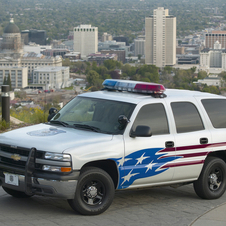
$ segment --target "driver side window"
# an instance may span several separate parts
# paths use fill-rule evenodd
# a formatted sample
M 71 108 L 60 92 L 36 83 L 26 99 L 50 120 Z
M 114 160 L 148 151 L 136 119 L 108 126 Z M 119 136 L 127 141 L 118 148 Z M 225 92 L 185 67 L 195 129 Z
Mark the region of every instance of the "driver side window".
M 151 128 L 152 134 L 153 135 L 169 134 L 169 130 L 168 121 L 166 115 L 165 109 L 163 105 L 164 104 L 158 103 L 156 104 L 149 104 L 142 107 L 138 113 L 138 114 L 133 125 L 132 130 L 135 131 L 136 127 L 139 125 L 148 126 Z

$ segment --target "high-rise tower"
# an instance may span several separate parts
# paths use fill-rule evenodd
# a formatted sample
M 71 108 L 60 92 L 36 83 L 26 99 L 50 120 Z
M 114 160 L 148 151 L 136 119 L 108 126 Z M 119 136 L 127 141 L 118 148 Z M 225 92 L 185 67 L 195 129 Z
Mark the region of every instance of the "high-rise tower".
M 164 67 L 167 65 L 171 65 L 171 66 L 176 64 L 176 17 L 170 16 L 168 13 L 168 9 L 164 9 L 163 7 L 159 7 L 153 11 L 153 15 L 145 18 L 145 56 L 145 64 L 152 64 L 158 67 Z
M 91 25 L 81 25 L 79 26 L 74 28 L 74 51 L 76 52 L 80 52 L 81 54 L 82 59 L 92 53 L 96 53 L 98 50 L 98 28 L 96 27 L 91 27 Z

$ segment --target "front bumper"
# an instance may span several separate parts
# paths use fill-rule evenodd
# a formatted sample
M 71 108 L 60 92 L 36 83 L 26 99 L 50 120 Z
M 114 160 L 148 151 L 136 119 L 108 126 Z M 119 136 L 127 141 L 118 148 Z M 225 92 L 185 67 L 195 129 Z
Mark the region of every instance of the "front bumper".
M 35 167 L 35 150 L 33 147 L 28 154 L 26 165 L 24 169 L 20 169 L 17 167 L 10 166 L 5 164 L 0 164 L 0 185 L 11 189 L 24 192 L 28 195 L 38 195 L 51 196 L 58 197 L 66 199 L 73 199 L 75 194 L 76 187 L 80 171 L 74 171 L 70 174 L 62 175 L 53 173 L 41 172 L 36 172 Z M 9 181 L 6 184 L 6 178 L 5 176 L 7 173 L 18 179 L 15 185 L 10 184 Z
M 25 175 L 17 175 L 19 180 L 19 184 L 18 186 L 12 185 L 5 183 L 5 172 L 1 171 L 0 172 L 0 185 L 11 189 L 24 192 L 29 195 L 37 195 L 50 196 L 62 198 L 67 199 L 73 199 L 74 197 L 77 183 L 77 179 L 79 175 L 78 171 L 73 172 L 72 175 L 68 176 L 61 176 L 57 178 L 51 179 L 50 179 L 52 175 L 50 174 L 44 174 L 45 179 L 39 176 L 40 177 L 31 177 L 31 184 L 27 185 Z

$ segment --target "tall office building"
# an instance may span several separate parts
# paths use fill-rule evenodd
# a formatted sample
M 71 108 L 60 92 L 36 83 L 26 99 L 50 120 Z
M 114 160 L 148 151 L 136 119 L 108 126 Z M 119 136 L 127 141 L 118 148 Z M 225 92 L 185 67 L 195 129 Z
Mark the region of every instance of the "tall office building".
M 25 45 L 28 45 L 29 42 L 33 42 L 40 45 L 46 45 L 46 31 L 44 30 L 40 30 L 32 29 L 30 30 L 25 30 L 21 31 L 21 35 Z
M 112 41 L 113 38 L 111 37 L 113 36 L 107 33 L 103 33 L 102 37 L 101 38 L 101 42 L 110 41 Z
M 214 49 L 214 45 L 217 40 L 221 45 L 224 50 L 226 47 L 226 31 L 212 31 L 212 33 L 207 33 L 205 36 L 205 47 L 207 48 Z
M 81 53 L 81 57 L 84 58 L 88 56 L 89 54 L 98 52 L 98 28 L 96 27 L 91 27 L 91 25 L 81 25 L 79 26 L 74 28 L 74 52 L 79 52 Z
M 176 64 L 176 17 L 168 15 L 168 9 L 164 9 L 163 7 L 159 7 L 153 11 L 153 15 L 145 18 L 145 56 L 145 63 L 155 65 L 158 67 L 164 67 L 168 65 L 172 66 Z
M 145 36 L 138 36 L 138 38 L 134 40 L 134 55 L 136 56 L 141 55 L 142 57 L 145 53 L 144 54 L 145 46 Z

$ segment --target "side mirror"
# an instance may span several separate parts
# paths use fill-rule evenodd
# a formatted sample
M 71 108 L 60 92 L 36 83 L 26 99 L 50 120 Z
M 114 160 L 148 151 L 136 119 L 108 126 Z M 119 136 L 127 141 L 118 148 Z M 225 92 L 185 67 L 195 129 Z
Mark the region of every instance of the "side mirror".
M 133 138 L 138 137 L 151 137 L 152 135 L 151 128 L 149 126 L 145 126 L 141 125 L 142 126 L 137 126 L 135 130 L 136 131 L 131 131 L 130 136 L 131 137 Z
M 123 130 L 129 122 L 128 118 L 124 115 L 120 115 L 118 118 L 118 123 L 120 124 L 119 127 L 120 130 Z
M 55 116 L 58 111 L 56 108 L 50 108 L 49 111 L 49 115 L 47 120 L 49 121 Z

